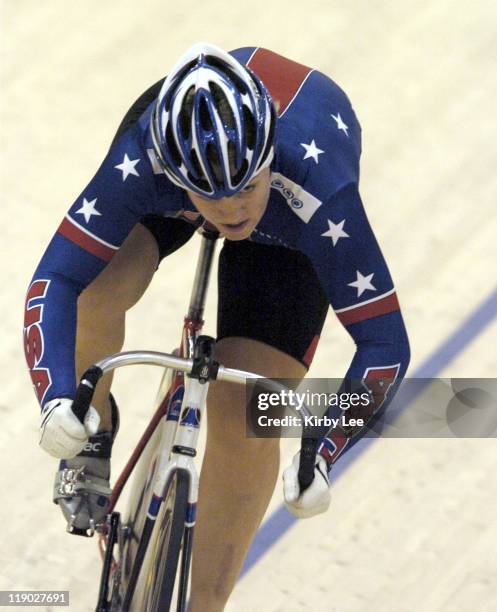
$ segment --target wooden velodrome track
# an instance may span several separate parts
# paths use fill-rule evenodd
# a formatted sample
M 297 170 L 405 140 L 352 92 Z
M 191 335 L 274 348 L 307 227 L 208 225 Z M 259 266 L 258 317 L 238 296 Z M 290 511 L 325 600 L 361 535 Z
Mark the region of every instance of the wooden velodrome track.
M 73 611 L 92 611 L 96 598 L 98 568 L 96 542 L 66 536 L 60 512 L 51 502 L 54 462 L 37 447 L 38 412 L 22 356 L 20 334 L 25 290 L 40 255 L 67 208 L 96 170 L 124 112 L 140 92 L 163 75 L 184 49 L 197 40 L 208 40 L 228 49 L 249 44 L 265 46 L 328 73 L 349 93 L 363 127 L 362 195 L 372 223 L 396 281 L 412 345 L 412 372 L 430 372 L 445 376 L 496 376 L 497 323 L 492 305 L 480 317 L 480 334 L 466 320 L 495 290 L 497 219 L 497 125 L 495 121 L 497 36 L 497 7 L 492 0 L 396 2 L 392 0 L 288 3 L 206 1 L 185 9 L 183 3 L 123 0 L 111 3 L 21 0 L 1 3 L 2 110 L 1 179 L 2 215 L 2 333 L 0 413 L 0 442 L 2 451 L 0 589 L 69 589 Z M 326 515 L 293 525 L 240 580 L 226 611 L 292 612 L 315 609 L 343 612 L 480 611 L 497 609 L 497 492 L 495 439 L 428 440 L 378 440 L 366 450 L 334 484 L 332 506 Z M 171 349 L 176 342 L 192 279 L 191 262 L 199 242 L 193 241 L 163 264 L 145 298 L 128 316 L 127 348 Z M 115 475 L 146 420 L 160 373 L 142 368 L 118 373 L 114 389 L 121 402 L 123 423 L 115 451 Z M 330 315 L 311 374 L 322 377 L 343 375 L 354 347 L 334 316 Z M 463 329 L 472 341 L 453 343 L 431 370 L 418 369 L 455 331 Z M 206 331 L 214 332 L 215 286 L 211 288 Z M 295 441 L 284 441 L 282 467 L 293 456 Z M 279 508 L 283 493 L 278 485 L 268 515 Z

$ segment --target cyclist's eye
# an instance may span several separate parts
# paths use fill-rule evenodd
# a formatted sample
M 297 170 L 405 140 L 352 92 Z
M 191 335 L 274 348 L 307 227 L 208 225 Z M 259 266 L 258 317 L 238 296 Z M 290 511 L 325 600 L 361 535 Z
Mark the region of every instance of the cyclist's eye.
M 252 192 L 255 188 L 255 185 L 253 184 L 249 184 L 251 185 L 247 185 L 242 189 L 242 193 L 248 193 Z

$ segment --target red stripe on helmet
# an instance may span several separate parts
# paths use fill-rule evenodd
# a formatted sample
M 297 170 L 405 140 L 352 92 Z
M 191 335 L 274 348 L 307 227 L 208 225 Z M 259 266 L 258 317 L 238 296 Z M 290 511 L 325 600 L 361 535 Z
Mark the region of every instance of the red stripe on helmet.
M 312 69 L 308 67 L 288 59 L 269 50 L 262 48 L 258 48 L 250 59 L 247 65 L 261 80 L 269 92 L 278 111 L 280 117 L 289 106 Z

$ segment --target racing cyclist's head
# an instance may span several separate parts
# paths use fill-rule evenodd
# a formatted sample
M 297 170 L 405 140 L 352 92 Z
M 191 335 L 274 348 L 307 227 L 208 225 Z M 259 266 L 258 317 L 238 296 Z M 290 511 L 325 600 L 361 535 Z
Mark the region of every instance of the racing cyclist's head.
M 209 44 L 199 43 L 187 51 L 176 64 L 162 86 L 151 121 L 151 132 L 156 154 L 167 176 L 174 184 L 187 190 L 193 203 L 203 216 L 229 237 L 229 226 L 238 235 L 250 233 L 264 212 L 269 194 L 269 168 L 274 152 L 273 144 L 276 121 L 276 112 L 269 93 L 255 74 L 221 49 Z

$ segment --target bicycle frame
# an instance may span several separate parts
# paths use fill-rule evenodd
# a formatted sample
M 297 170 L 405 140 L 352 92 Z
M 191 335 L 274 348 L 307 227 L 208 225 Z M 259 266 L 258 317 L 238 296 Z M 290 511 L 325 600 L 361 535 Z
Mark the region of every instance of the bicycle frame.
M 141 351 L 121 353 L 104 359 L 88 370 L 82 377 L 73 406 L 74 411 L 80 419 L 84 418 L 97 382 L 102 375 L 124 365 L 149 364 L 167 368 L 159 389 L 157 410 L 121 476 L 114 487 L 108 515 L 108 536 L 97 611 L 118 610 L 125 612 L 133 609 L 133 601 L 139 601 L 139 610 L 146 610 L 153 573 L 153 538 L 159 537 L 154 525 L 175 473 L 181 470 L 188 474 L 188 502 L 184 526 L 179 589 L 178 610 L 185 610 L 190 558 L 198 494 L 199 477 L 194 462 L 200 426 L 210 380 L 221 380 L 243 384 L 249 379 L 264 379 L 259 374 L 226 368 L 216 363 L 213 358 L 214 339 L 200 336 L 205 300 L 217 236 L 204 232 L 188 314 L 184 320 L 180 349 L 175 354 Z M 123 488 L 135 466 L 137 466 L 126 518 L 121 525 L 118 513 L 112 512 Z M 306 438 L 307 445 L 313 452 L 301 453 L 302 484 L 314 471 L 315 442 Z M 118 607 L 109 609 L 107 596 L 111 569 L 114 568 L 112 602 L 117 595 Z M 263 386 L 272 391 L 289 391 L 283 385 L 265 378 Z M 113 563 L 112 548 L 117 541 L 119 550 L 119 565 Z M 302 416 L 311 415 L 306 407 L 302 406 L 299 411 Z
M 137 474 L 134 485 L 135 499 L 130 501 L 130 514 L 132 518 L 134 503 L 137 511 L 149 500 L 145 520 L 139 520 L 137 526 L 141 532 L 139 541 L 143 543 L 143 533 L 147 520 L 155 522 L 160 508 L 160 503 L 166 493 L 171 477 L 178 468 L 186 469 L 190 477 L 189 482 L 188 515 L 185 524 L 185 539 L 191 543 L 193 533 L 198 495 L 198 475 L 193 459 L 198 440 L 199 426 L 208 389 L 208 384 L 201 384 L 197 380 L 185 378 L 183 370 L 178 369 L 165 372 L 158 393 L 159 412 L 162 416 L 160 439 L 154 445 L 152 439 L 149 444 L 152 450 L 143 458 L 143 462 L 150 467 Z M 208 285 L 216 246 L 217 234 L 204 232 L 187 314 L 184 320 L 178 357 L 193 359 L 195 345 L 204 323 L 203 316 Z M 126 556 L 126 542 L 129 542 L 134 563 L 129 569 L 129 573 L 124 572 L 121 580 L 127 587 L 125 601 L 132 601 L 135 589 L 138 600 L 145 598 L 147 589 L 144 583 L 148 572 L 145 554 L 141 555 L 140 546 L 136 546 L 133 556 L 133 541 L 125 538 L 122 549 Z M 188 557 L 182 562 L 183 570 L 182 590 L 186 593 L 189 564 L 189 547 L 184 546 L 184 552 Z M 171 452 L 175 446 L 191 449 L 191 455 Z M 128 525 L 128 529 L 133 530 L 133 525 Z

